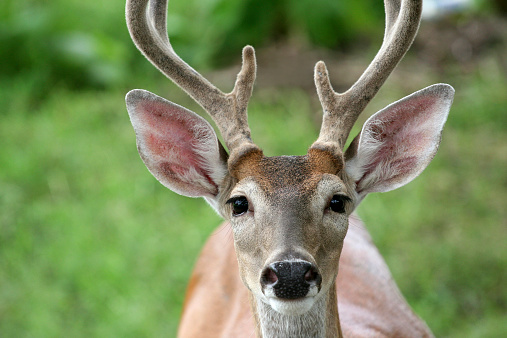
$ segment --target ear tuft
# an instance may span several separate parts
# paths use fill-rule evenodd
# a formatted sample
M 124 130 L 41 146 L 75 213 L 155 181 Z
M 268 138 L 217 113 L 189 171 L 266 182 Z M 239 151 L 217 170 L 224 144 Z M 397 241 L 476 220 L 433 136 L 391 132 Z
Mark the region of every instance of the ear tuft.
M 218 193 L 219 185 L 227 174 L 226 161 L 221 155 L 221 146 L 211 125 L 204 119 L 191 111 L 144 90 L 131 90 L 126 97 L 127 109 L 136 134 L 138 148 L 140 155 L 150 172 L 164 185 L 178 194 L 191 197 L 204 197 L 208 200 L 213 200 Z
M 371 192 L 384 192 L 395 189 L 408 183 L 420 174 L 428 165 L 436 153 L 440 142 L 442 130 L 448 115 L 454 94 L 454 89 L 446 84 L 437 84 L 421 90 L 390 105 L 370 117 L 365 123 L 359 137 L 359 141 L 353 142 L 352 146 L 358 148 L 346 151 L 352 157 L 347 159 L 346 169 L 348 173 L 356 182 L 356 191 L 363 196 Z

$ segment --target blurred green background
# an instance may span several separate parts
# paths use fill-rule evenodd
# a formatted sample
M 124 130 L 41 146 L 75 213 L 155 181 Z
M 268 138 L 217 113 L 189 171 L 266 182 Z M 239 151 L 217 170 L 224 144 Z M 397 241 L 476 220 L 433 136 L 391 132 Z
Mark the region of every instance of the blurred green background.
M 187 280 L 199 251 L 210 232 L 222 221 L 202 200 L 184 198 L 165 189 L 148 173 L 136 152 L 135 137 L 125 109 L 124 94 L 132 88 L 144 88 L 202 113 L 190 99 L 161 75 L 140 54 L 132 45 L 124 22 L 124 1 L 2 0 L 0 10 L 0 337 L 170 337 L 175 336 Z M 481 1 L 459 11 L 438 10 L 439 16 L 427 15 L 414 46 L 363 115 L 361 121 L 390 102 L 437 81 L 454 85 L 456 96 L 437 157 L 421 177 L 398 191 L 368 196 L 358 210 L 410 304 L 439 337 L 507 337 L 506 253 L 507 209 L 507 21 L 502 1 Z M 384 22 L 381 0 L 342 1 L 334 0 L 275 1 L 267 0 L 173 0 L 170 4 L 168 29 L 176 51 L 196 68 L 205 72 L 226 91 L 231 89 L 243 44 L 256 46 L 259 58 L 259 78 L 249 110 L 253 139 L 270 155 L 303 154 L 318 134 L 321 113 L 312 84 L 313 64 L 320 59 L 327 61 L 337 90 L 351 85 L 373 57 L 381 42 Z

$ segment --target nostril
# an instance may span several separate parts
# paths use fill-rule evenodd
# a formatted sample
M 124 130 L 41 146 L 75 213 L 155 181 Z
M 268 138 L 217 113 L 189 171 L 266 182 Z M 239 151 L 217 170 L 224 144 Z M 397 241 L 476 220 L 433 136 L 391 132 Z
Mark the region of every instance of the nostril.
M 316 284 L 314 285 L 320 286 L 321 282 L 321 277 L 317 270 L 314 266 L 311 266 L 305 274 L 304 277 L 305 281 L 311 284 Z
M 313 269 L 309 269 L 305 274 L 304 279 L 308 282 L 314 281 L 316 278 L 317 274 Z
M 278 276 L 277 276 L 275 271 L 269 267 L 267 267 L 264 271 L 262 275 L 261 281 L 262 283 L 263 284 L 267 286 L 270 285 L 274 285 L 278 280 Z

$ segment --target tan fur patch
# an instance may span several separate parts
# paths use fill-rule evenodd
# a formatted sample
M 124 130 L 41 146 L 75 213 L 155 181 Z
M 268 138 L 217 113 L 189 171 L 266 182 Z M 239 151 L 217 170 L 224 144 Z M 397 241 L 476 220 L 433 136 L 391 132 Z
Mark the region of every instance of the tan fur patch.
M 308 150 L 308 154 L 311 166 L 314 167 L 314 170 L 321 173 L 337 174 L 341 170 L 343 169 L 344 165 L 343 157 L 341 155 L 334 155 L 334 153 L 324 149 L 320 149 L 312 147 Z
M 229 168 L 231 175 L 240 180 L 249 177 L 253 177 L 264 191 L 268 192 L 272 192 L 277 189 L 289 187 L 298 187 L 299 193 L 306 191 L 311 192 L 319 182 L 323 174 L 330 174 L 337 175 L 343 168 L 343 160 L 342 156 L 338 157 L 323 149 L 311 148 L 306 156 L 288 156 L 264 157 L 261 151 L 254 148 L 246 149 L 238 159 L 229 162 Z
M 259 168 L 261 160 L 264 158 L 263 152 L 258 147 L 254 145 L 253 147 L 245 147 L 245 149 L 237 149 L 235 152 L 231 153 L 231 157 L 229 158 L 228 165 L 230 174 L 238 180 L 251 176 L 257 176 L 261 173 Z

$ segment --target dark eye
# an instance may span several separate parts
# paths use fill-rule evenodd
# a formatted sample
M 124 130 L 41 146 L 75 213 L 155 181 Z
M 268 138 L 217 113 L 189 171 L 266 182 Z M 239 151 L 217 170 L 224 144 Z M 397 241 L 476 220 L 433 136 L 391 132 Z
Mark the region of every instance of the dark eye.
M 232 212 L 233 216 L 239 216 L 247 212 L 249 208 L 248 200 L 243 196 L 239 196 L 241 197 L 234 197 L 228 200 L 226 203 L 232 205 Z
M 346 204 L 349 199 L 348 197 L 340 195 L 334 195 L 331 200 L 330 202 L 330 206 L 329 208 L 333 211 L 339 213 L 344 213 Z

